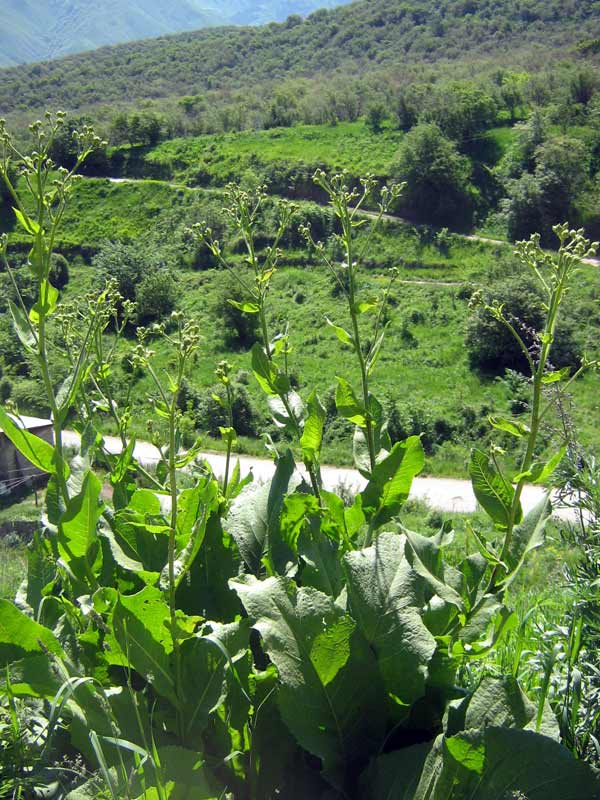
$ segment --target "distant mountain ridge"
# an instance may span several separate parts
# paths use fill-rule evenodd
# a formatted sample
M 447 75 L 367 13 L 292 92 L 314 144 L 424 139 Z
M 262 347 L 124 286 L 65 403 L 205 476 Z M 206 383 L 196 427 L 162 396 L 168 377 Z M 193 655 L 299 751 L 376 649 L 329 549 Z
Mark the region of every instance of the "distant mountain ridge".
M 331 7 L 349 2 L 351 0 L 263 0 L 257 3 L 250 0 L 177 0 L 167 3 L 156 0 L 136 0 L 124 3 L 119 0 L 0 0 L 0 66 L 9 66 L 29 62 L 47 60 L 108 45 L 149 38 L 207 27 L 225 25 L 251 25 L 283 20 L 294 14 L 305 15 L 321 7 Z

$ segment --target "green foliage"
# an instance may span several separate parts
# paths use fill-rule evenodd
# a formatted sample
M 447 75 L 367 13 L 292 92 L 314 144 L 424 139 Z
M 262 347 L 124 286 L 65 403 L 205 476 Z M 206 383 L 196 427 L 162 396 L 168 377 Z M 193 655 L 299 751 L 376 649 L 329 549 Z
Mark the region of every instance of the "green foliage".
M 223 281 L 221 290 L 214 309 L 225 344 L 230 349 L 236 349 L 241 348 L 248 351 L 259 338 L 259 320 L 256 314 L 246 313 L 243 309 L 244 292 L 234 278 L 228 275 Z
M 420 121 L 436 123 L 445 136 L 455 141 L 463 149 L 469 150 L 473 145 L 474 140 L 484 131 L 493 127 L 497 116 L 497 108 L 493 97 L 486 93 L 484 89 L 476 84 L 464 82 L 453 82 L 446 84 L 437 84 L 430 93 L 424 93 L 423 106 L 418 116 Z
M 501 374 L 507 369 L 528 372 L 528 362 L 520 343 L 506 326 L 482 307 L 478 307 L 468 319 L 465 334 L 465 342 L 471 366 L 486 373 Z M 516 330 L 529 351 L 534 352 L 545 318 L 543 306 L 544 298 L 541 290 L 528 275 L 510 275 L 487 287 L 483 292 L 486 304 L 506 307 L 511 324 Z M 553 363 L 558 367 L 576 367 L 582 357 L 572 320 L 564 316 L 559 329 L 560 334 L 553 352 Z
M 136 303 L 138 319 L 140 323 L 161 320 L 168 316 L 175 306 L 177 299 L 177 290 L 173 277 L 166 264 L 162 253 L 153 247 L 144 245 L 141 241 L 132 244 L 116 241 L 105 241 L 92 261 L 92 265 L 97 271 L 101 279 L 105 281 L 109 279 L 115 281 L 117 289 L 122 298 Z
M 109 104 L 120 103 L 127 97 L 138 104 L 141 98 L 202 95 L 216 85 L 247 92 L 247 87 L 293 75 L 329 74 L 338 69 L 357 75 L 376 64 L 378 68 L 402 67 L 425 62 L 462 59 L 467 51 L 470 58 L 488 58 L 493 51 L 504 53 L 509 49 L 514 60 L 519 49 L 543 39 L 557 45 L 576 44 L 584 28 L 591 39 L 597 33 L 598 12 L 591 0 L 573 4 L 566 19 L 563 6 L 557 0 L 544 4 L 536 3 L 520 14 L 508 0 L 480 8 L 449 0 L 435 6 L 430 0 L 422 0 L 413 7 L 407 7 L 399 0 L 377 0 L 319 12 L 293 25 L 270 25 L 263 28 L 209 28 L 192 33 L 103 49 L 92 56 L 86 54 L 4 71 L 1 83 L 0 105 L 7 113 L 20 104 L 27 107 L 54 106 L 77 108 L 100 101 Z
M 266 314 L 272 285 L 279 280 L 280 244 L 294 211 L 286 203 L 277 206 L 274 235 L 264 250 L 257 245 L 266 195 L 230 187 L 226 212 L 247 254 L 241 266 L 203 226 L 194 230 L 216 258 L 234 273 L 244 293 L 238 310 L 259 317 L 261 338 L 252 348 L 250 364 L 276 427 L 302 450 L 303 475 L 285 444 L 275 456 L 274 475 L 264 486 L 251 486 L 237 465 L 230 469 L 234 395 L 229 364 L 219 364 L 215 401 L 226 414 L 227 469 L 222 483 L 198 459 L 199 443 L 183 451 L 182 397 L 201 342 L 199 327 L 176 311 L 167 324 L 138 329 L 131 365 L 143 371 L 154 416 L 149 431 L 161 457 L 153 474 L 136 461 L 130 432 L 131 406 L 113 402 L 111 375 L 130 308 L 112 285 L 63 315 L 48 287 L 52 234 L 20 204 L 20 223 L 35 243 L 30 258 L 36 294 L 29 308 L 21 294 L 14 322 L 23 346 L 37 353 L 53 418 L 55 445 L 37 445 L 1 412 L 0 424 L 15 446 L 52 474 L 45 499 L 43 526 L 30 551 L 28 577 L 15 603 L 0 599 L 0 668 L 7 668 L 8 709 L 14 696 L 47 700 L 46 733 L 50 741 L 58 724 L 114 797 L 166 800 L 184 796 L 262 800 L 280 795 L 352 800 L 368 796 L 447 797 L 454 791 L 482 798 L 498 791 L 528 794 L 543 797 L 592 797 L 598 792 L 598 777 L 557 741 L 557 727 L 543 701 L 536 709 L 513 679 L 498 677 L 460 686 L 463 672 L 492 651 L 518 623 L 505 595 L 531 551 L 540 546 L 548 513 L 545 503 L 523 518 L 520 498 L 525 481 L 549 478 L 562 453 L 545 463 L 537 460 L 540 423 L 546 408 L 542 387 L 567 378 L 550 367 L 559 309 L 579 260 L 594 252 L 581 233 L 557 226 L 561 247 L 556 258 L 542 253 L 537 237 L 519 247 L 519 256 L 541 281 L 546 307 L 538 361 L 531 358 L 530 426 L 495 419 L 495 426 L 526 443 L 519 474 L 509 481 L 497 463 L 498 451 L 472 454 L 473 489 L 495 528 L 489 540 L 472 530 L 478 549 L 451 562 L 445 553 L 454 533 L 446 522 L 434 536 L 406 530 L 398 518 L 425 457 L 419 435 L 391 444 L 383 405 L 375 396 L 372 378 L 383 362 L 388 302 L 397 274 L 392 270 L 375 297 L 366 289 L 363 205 L 375 185 L 368 178 L 353 190 L 342 176 L 317 172 L 314 181 L 328 195 L 339 226 L 337 242 L 344 261 L 335 263 L 305 227 L 303 233 L 340 287 L 345 319 L 330 324 L 332 341 L 355 366 L 348 379 L 338 373 L 335 404 L 339 415 L 353 425 L 355 464 L 367 481 L 350 505 L 323 488 L 319 466 L 326 412 L 314 389 L 304 400 L 289 373 L 290 337 L 284 324 Z M 48 354 L 55 347 L 45 323 L 60 315 L 73 371 L 57 393 Z M 81 453 L 70 459 L 61 438 L 70 410 L 81 416 Z M 111 455 L 98 428 L 105 413 L 118 425 L 123 449 Z M 397 187 L 382 192 L 375 228 L 398 193 Z M 113 494 L 109 499 L 91 465 L 103 462 Z M 43 182 L 49 171 L 41 136 L 35 167 Z M 97 795 L 97 777 L 77 789 L 71 797 Z M 157 367 L 157 348 L 169 347 L 168 371 Z M 510 326 L 502 307 L 490 305 L 488 311 Z M 6 236 L 2 241 L 4 266 L 11 275 Z M 521 752 L 521 767 L 514 771 L 514 750 Z
M 439 127 L 434 124 L 420 124 L 411 130 L 405 137 L 392 168 L 393 174 L 408 185 L 399 209 L 408 208 L 421 219 L 438 224 L 468 224 L 473 212 L 475 193 L 470 181 L 470 168 L 468 160 L 459 154 L 454 144 L 443 135 Z
M 166 318 L 176 306 L 178 296 L 176 283 L 171 273 L 165 269 L 158 269 L 148 272 L 142 277 L 135 290 L 135 300 L 137 311 L 137 316 L 140 323 L 145 323 Z
M 54 287 L 61 291 L 69 283 L 69 265 L 67 260 L 62 254 L 54 254 L 52 260 L 50 272 L 50 281 Z

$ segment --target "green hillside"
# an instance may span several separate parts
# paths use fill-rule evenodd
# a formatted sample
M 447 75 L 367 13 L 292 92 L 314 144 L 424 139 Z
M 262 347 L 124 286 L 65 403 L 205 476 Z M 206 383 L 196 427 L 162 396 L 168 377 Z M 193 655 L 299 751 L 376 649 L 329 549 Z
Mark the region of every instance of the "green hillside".
M 494 57 L 500 62 L 516 64 L 520 59 L 539 66 L 553 59 L 582 39 L 591 39 L 600 35 L 600 9 L 594 0 L 571 0 L 567 2 L 532 0 L 479 0 L 416 0 L 410 4 L 397 0 L 370 0 L 331 10 L 319 10 L 303 21 L 298 18 L 260 28 L 225 28 L 211 29 L 102 49 L 92 54 L 77 55 L 47 63 L 0 71 L 0 110 L 4 113 L 28 108 L 59 107 L 73 109 L 98 104 L 201 93 L 211 89 L 255 88 L 255 84 L 343 70 L 347 75 L 380 69 L 388 70 L 422 62 L 473 60 Z

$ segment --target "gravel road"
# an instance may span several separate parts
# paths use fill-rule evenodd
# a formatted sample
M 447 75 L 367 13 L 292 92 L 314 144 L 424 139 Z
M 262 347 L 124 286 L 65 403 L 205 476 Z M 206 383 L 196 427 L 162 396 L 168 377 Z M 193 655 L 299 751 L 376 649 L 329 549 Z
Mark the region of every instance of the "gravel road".
M 450 513 L 471 512 L 476 510 L 477 504 L 470 481 L 450 478 L 424 477 L 413 480 L 410 498 L 426 501 L 431 508 Z M 360 491 L 367 482 L 355 469 L 325 465 L 322 469 L 323 484 L 326 489 L 331 490 L 342 484 L 354 491 Z M 235 460 L 239 459 L 242 475 L 252 472 L 256 479 L 268 481 L 274 473 L 274 464 L 271 460 L 245 455 L 234 455 Z M 136 443 L 134 454 L 142 466 L 151 468 L 160 458 L 158 450 L 150 443 L 141 441 Z M 544 492 L 543 488 L 529 485 L 523 489 L 522 503 L 525 514 L 542 499 Z M 199 455 L 199 459 L 206 459 L 216 476 L 223 476 L 225 468 L 225 457 L 224 453 L 204 452 Z M 108 452 L 118 454 L 121 450 L 120 438 L 107 436 L 104 444 Z M 79 444 L 79 438 L 76 433 L 68 431 L 65 434 L 65 444 L 77 448 Z M 572 512 L 565 508 L 556 508 L 556 514 L 563 518 L 571 518 Z

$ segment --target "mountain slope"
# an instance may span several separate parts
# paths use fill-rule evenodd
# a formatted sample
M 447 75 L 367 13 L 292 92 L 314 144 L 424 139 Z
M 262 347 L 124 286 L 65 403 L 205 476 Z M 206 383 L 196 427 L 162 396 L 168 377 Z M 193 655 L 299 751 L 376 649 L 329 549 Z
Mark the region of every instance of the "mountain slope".
M 0 17 L 2 21 L 0 32 L 0 66 L 50 59 L 95 48 L 104 45 L 143 39 L 210 26 L 229 24 L 257 24 L 284 19 L 291 14 L 307 14 L 319 7 L 339 5 L 350 0 L 265 0 L 257 3 L 250 0 L 179 0 L 168 4 L 155 0 L 136 0 L 124 3 L 119 0 L 23 0 L 0 0 Z
M 365 0 L 331 10 L 319 10 L 304 20 L 291 18 L 285 24 L 238 28 L 234 27 L 214 28 L 107 48 L 47 63 L 0 70 L 0 113 L 43 107 L 74 109 L 107 103 L 201 93 L 209 89 L 245 88 L 291 76 L 312 75 L 342 69 L 348 74 L 415 63 L 493 57 L 506 59 L 513 66 L 519 63 L 541 65 L 550 58 L 556 58 L 582 38 L 600 37 L 600 4 L 594 0 L 411 0 Z M 256 14 L 262 6 L 254 6 Z

